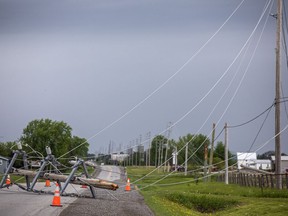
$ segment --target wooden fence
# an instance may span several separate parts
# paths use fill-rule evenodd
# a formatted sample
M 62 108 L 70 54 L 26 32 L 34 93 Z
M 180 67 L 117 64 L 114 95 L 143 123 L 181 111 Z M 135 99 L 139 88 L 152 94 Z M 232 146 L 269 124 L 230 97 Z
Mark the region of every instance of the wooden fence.
M 251 187 L 270 188 L 276 188 L 276 174 L 269 174 L 249 173 L 244 173 L 239 172 L 235 173 L 229 173 L 228 176 L 229 183 L 236 184 L 238 184 L 242 186 Z M 280 174 L 282 178 L 282 188 L 284 189 L 288 189 L 288 173 L 284 174 Z M 218 181 L 224 182 L 225 180 L 225 174 L 223 173 L 218 176 Z

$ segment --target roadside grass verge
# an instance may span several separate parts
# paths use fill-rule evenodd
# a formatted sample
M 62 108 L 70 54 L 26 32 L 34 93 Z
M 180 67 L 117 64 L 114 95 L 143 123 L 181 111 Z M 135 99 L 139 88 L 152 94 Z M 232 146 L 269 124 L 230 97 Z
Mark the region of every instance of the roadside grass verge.
M 128 167 L 127 170 L 128 176 L 132 183 L 136 181 L 136 184 L 144 198 L 146 203 L 155 214 L 157 216 L 180 215 L 178 216 L 191 215 L 253 215 L 287 215 L 288 209 L 288 190 L 263 189 L 252 187 L 244 187 L 237 185 L 220 183 L 215 181 L 209 182 L 203 182 L 203 180 L 197 180 L 197 176 L 190 175 L 185 177 L 183 174 L 172 175 L 155 184 L 154 183 L 168 173 L 159 172 L 155 172 L 139 181 L 137 180 L 153 170 L 155 168 L 135 167 Z

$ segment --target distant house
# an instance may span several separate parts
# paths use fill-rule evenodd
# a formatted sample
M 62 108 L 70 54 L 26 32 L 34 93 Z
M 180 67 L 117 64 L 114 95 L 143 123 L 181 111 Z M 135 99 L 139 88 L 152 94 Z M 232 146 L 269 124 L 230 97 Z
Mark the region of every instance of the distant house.
M 126 154 L 122 153 L 123 154 L 116 153 L 112 153 L 111 156 L 111 160 L 113 161 L 122 162 L 130 155 Z
M 7 158 L 0 156 L 0 173 L 5 173 L 6 170 L 8 166 L 9 162 L 9 160 Z
M 256 167 L 257 169 L 267 171 L 272 169 L 272 167 L 271 160 L 261 160 L 263 159 L 259 160 L 259 158 L 256 162 Z
M 288 172 L 288 156 L 281 156 L 281 173 L 284 173 Z M 275 156 L 271 156 L 272 165 L 272 169 L 275 170 Z
M 256 153 L 251 153 L 237 152 L 237 165 L 238 169 L 242 169 L 241 165 L 243 165 L 248 167 L 255 168 L 256 170 L 257 166 L 257 157 Z

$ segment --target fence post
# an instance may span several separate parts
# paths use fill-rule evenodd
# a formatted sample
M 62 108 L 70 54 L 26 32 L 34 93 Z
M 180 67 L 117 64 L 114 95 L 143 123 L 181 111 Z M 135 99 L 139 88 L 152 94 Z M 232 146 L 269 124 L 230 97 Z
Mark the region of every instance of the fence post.
M 249 188 L 249 183 L 248 174 L 245 174 L 245 186 L 248 186 Z
M 263 195 L 264 180 L 264 175 L 261 175 L 261 191 Z
M 258 185 L 261 189 L 262 182 L 261 181 L 261 177 L 262 176 L 258 175 Z
M 273 176 L 274 175 L 270 174 L 271 186 L 271 188 L 274 188 L 274 180 L 273 182 L 274 178 L 273 180 Z

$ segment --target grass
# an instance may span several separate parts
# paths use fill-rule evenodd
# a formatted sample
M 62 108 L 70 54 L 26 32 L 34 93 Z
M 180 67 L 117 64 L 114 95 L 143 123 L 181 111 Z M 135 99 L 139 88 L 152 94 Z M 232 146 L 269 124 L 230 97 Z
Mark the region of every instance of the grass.
M 156 184 L 151 186 L 150 185 L 164 176 L 165 173 L 157 171 L 135 183 L 138 187 L 145 200 L 146 203 L 155 214 L 156 216 L 183 215 L 225 215 L 247 215 L 251 216 L 262 215 L 287 215 L 288 209 L 288 190 L 264 189 L 263 192 L 260 188 L 248 187 L 244 187 L 236 185 L 213 182 L 204 182 L 201 180 L 197 181 L 195 176 L 172 175 Z M 148 169 L 139 167 L 127 167 L 128 176 L 132 183 L 153 170 L 153 168 Z M 184 181 L 185 183 L 177 184 Z

